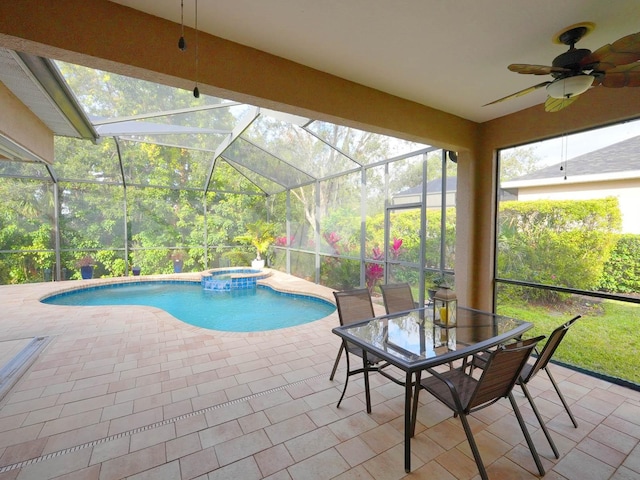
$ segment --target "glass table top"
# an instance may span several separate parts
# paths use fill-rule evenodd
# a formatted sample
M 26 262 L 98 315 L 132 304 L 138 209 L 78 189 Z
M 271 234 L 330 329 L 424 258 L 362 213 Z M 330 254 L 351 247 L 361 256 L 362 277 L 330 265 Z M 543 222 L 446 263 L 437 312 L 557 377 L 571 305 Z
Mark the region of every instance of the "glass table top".
M 426 368 L 477 352 L 519 336 L 534 325 L 530 323 L 486 312 L 458 307 L 455 324 L 446 325 L 434 319 L 433 310 L 426 308 L 375 318 L 364 322 L 333 328 L 334 333 L 406 370 Z

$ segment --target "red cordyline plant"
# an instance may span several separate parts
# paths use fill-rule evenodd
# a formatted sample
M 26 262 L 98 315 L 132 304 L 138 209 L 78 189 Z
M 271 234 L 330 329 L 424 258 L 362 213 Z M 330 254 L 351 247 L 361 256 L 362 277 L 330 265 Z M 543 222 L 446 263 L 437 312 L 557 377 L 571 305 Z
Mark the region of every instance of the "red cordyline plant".
M 366 284 L 368 289 L 371 294 L 380 279 L 381 280 L 384 274 L 384 269 L 382 265 L 370 263 L 366 265 Z
M 378 247 L 374 247 L 372 250 L 372 258 L 375 260 L 383 260 L 384 256 L 380 248 Z
M 374 263 L 366 264 L 365 271 L 366 285 L 370 292 L 373 293 L 375 287 L 379 281 L 383 278 L 384 274 L 384 269 L 381 265 Z M 383 260 L 384 256 L 382 250 L 378 247 L 374 247 L 372 250 L 372 258 L 378 261 Z
M 333 250 L 335 254 L 339 254 L 338 242 L 342 239 L 341 238 L 336 232 L 331 232 L 329 233 L 324 233 L 323 236 L 325 240 Z
M 384 277 L 384 269 L 381 265 L 373 263 L 368 263 L 365 268 L 366 281 L 367 287 L 372 294 L 373 291 L 378 282 Z M 400 238 L 394 238 L 392 245 L 389 247 L 391 259 L 397 260 L 401 253 L 401 248 L 404 241 Z M 384 255 L 382 251 L 379 247 L 374 247 L 372 250 L 372 256 L 373 260 L 380 261 L 384 259 Z
M 287 236 L 280 236 L 282 237 L 277 237 L 273 243 L 277 246 L 284 247 L 282 246 L 292 245 L 294 242 L 295 236 L 290 236 L 287 240 Z
M 397 260 L 401 252 L 401 248 L 403 243 L 403 239 L 399 238 L 393 238 L 393 243 L 390 247 L 390 254 L 392 258 L 392 259 Z

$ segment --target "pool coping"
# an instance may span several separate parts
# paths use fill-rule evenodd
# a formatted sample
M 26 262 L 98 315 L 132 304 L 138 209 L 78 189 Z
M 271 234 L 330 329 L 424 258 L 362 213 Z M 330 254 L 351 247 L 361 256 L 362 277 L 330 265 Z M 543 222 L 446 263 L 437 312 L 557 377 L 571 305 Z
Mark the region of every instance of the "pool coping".
M 207 274 L 210 270 L 202 272 L 196 272 L 116 277 L 31 284 L 42 287 L 34 300 L 43 307 L 66 308 L 78 308 L 71 306 L 55 305 L 43 303 L 43 299 L 56 295 L 87 288 L 117 284 L 150 282 L 155 281 L 195 283 L 200 283 L 203 274 Z M 280 293 L 300 295 L 325 301 L 335 306 L 335 299 L 332 293 L 336 290 L 275 270 L 264 268 L 269 271 L 270 275 L 258 281 L 258 285 L 270 288 Z M 337 325 L 337 310 L 326 316 L 308 323 L 278 329 L 253 332 L 235 332 L 212 329 L 191 325 L 179 319 L 162 309 L 155 307 L 138 305 L 130 306 L 114 306 L 110 308 L 119 308 L 140 309 L 152 312 L 180 325 L 180 328 L 193 333 L 204 333 L 215 336 L 264 336 L 280 334 L 293 329 L 300 330 L 318 322 L 326 321 L 332 326 Z M 47 285 L 51 285 L 46 292 L 42 292 Z M 100 308 L 98 307 L 82 307 L 86 308 Z
M 85 280 L 58 282 L 50 282 L 56 285 L 60 285 L 62 288 L 50 291 L 37 298 L 40 302 L 53 296 L 79 290 L 89 289 L 100 286 L 133 283 L 160 282 L 195 283 L 200 284 L 203 276 L 208 275 L 213 271 L 228 271 L 229 268 L 208 269 L 202 272 L 131 276 L 113 277 Z M 267 286 L 278 292 L 312 297 L 327 301 L 335 306 L 334 290 L 275 270 L 265 269 L 266 273 L 249 274 L 245 276 L 265 276 L 257 281 L 258 285 Z M 290 277 L 300 282 L 303 282 L 307 285 L 296 285 L 297 282 L 282 278 L 284 276 Z M 322 291 L 314 292 L 309 292 L 305 287 L 311 286 Z M 74 283 L 71 285 L 62 287 L 66 283 Z

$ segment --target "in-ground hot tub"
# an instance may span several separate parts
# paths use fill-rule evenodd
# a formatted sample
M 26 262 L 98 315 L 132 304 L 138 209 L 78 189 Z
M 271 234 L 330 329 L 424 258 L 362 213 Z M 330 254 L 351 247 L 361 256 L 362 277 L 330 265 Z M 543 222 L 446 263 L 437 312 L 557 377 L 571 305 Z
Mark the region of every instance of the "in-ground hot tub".
M 218 291 L 222 292 L 240 289 L 248 289 L 255 288 L 258 280 L 266 278 L 272 274 L 269 272 L 248 268 L 224 268 L 222 269 L 214 269 L 203 275 L 201 279 L 201 283 L 204 290 L 214 291 Z

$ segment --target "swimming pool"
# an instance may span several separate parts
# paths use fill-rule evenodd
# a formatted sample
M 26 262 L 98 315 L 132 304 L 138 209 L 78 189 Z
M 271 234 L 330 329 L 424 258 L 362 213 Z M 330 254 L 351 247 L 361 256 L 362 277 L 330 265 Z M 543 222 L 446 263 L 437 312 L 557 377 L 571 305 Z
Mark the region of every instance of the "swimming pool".
M 70 291 L 48 297 L 41 301 L 47 304 L 77 306 L 126 305 L 141 305 L 157 307 L 166 311 L 183 322 L 200 327 L 214 330 L 240 332 L 251 332 L 273 330 L 299 325 L 323 318 L 335 311 L 335 306 L 328 301 L 305 295 L 281 293 L 260 285 L 253 289 L 243 289 L 226 292 L 212 292 L 204 290 L 199 282 L 149 281 L 105 285 Z

